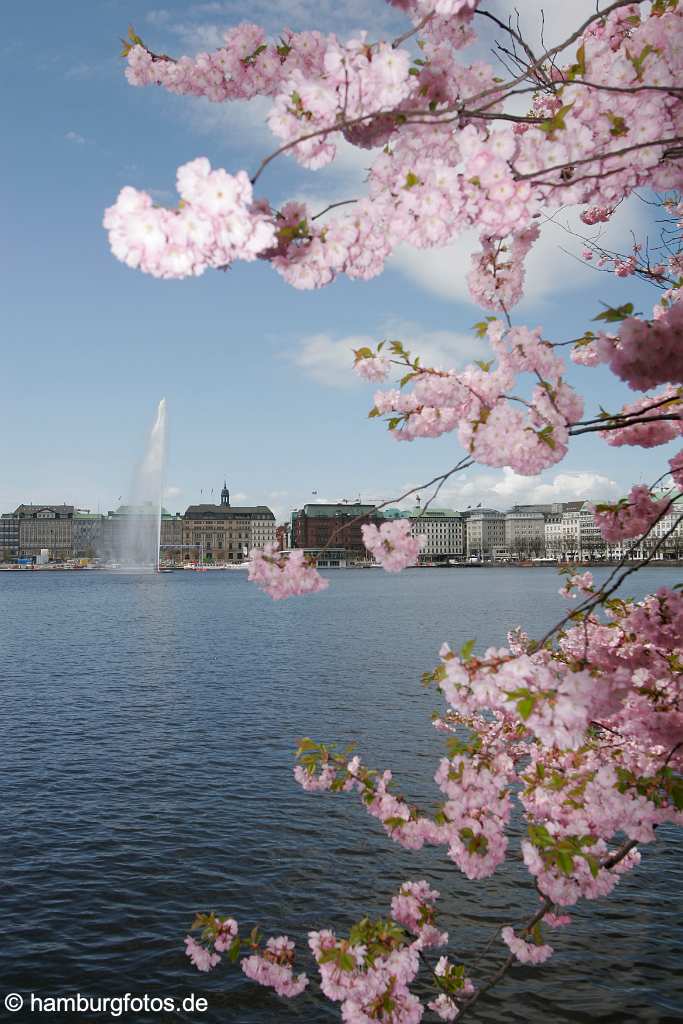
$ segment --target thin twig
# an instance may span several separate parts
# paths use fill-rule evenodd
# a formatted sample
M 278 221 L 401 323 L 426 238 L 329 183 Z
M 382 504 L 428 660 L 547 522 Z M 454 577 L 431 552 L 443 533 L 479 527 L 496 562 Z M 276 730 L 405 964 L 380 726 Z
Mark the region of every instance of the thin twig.
M 583 427 L 580 429 L 569 428 L 569 432 L 570 436 L 576 436 L 587 433 L 594 432 L 600 432 L 624 429 L 633 425 L 658 422 L 662 421 L 671 420 L 679 421 L 683 418 L 683 414 L 679 413 L 663 414 L 651 417 L 641 417 L 630 419 L 622 423 L 616 423 Z

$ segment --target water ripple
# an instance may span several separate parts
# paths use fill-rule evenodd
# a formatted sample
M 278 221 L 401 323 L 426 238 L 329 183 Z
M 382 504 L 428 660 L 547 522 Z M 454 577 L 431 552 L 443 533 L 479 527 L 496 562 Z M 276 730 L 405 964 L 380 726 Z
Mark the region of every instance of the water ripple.
M 196 909 L 229 911 L 242 921 L 304 939 L 307 930 L 331 924 L 341 931 L 363 914 L 385 914 L 391 894 L 405 877 L 427 878 L 442 891 L 445 920 L 458 949 L 481 950 L 495 927 L 534 906 L 534 896 L 519 862 L 511 861 L 492 879 L 470 884 L 433 848 L 412 855 L 391 845 L 354 799 L 302 794 L 291 777 L 292 748 L 304 733 L 335 741 L 355 740 L 368 762 L 393 768 L 402 789 L 417 800 L 434 801 L 438 794 L 430 775 L 443 746 L 428 722 L 437 698 L 419 688 L 419 674 L 434 664 L 441 641 L 501 644 L 508 626 L 518 622 L 537 632 L 556 621 L 564 609 L 553 571 L 422 571 L 393 578 L 377 572 L 332 573 L 334 586 L 316 598 L 273 604 L 238 574 L 178 574 L 146 577 L 93 574 L 4 574 L 0 577 L 2 746 L 5 953 L 0 968 L 3 991 L 44 993 L 205 995 L 208 1013 L 135 1015 L 136 1022 L 190 1021 L 265 1024 L 275 1019 L 314 1024 L 338 1019 L 338 1011 L 310 991 L 289 1007 L 236 972 L 197 975 L 183 956 L 182 939 Z M 578 908 L 573 927 L 554 937 L 558 955 L 539 971 L 522 967 L 479 1005 L 475 1019 L 486 1024 L 521 1021 L 531 1024 L 664 1024 L 681 1018 L 681 840 L 665 828 L 655 849 L 646 849 L 640 870 L 623 878 L 615 898 Z M 673 580 L 670 571 L 653 569 L 636 576 L 637 595 Z M 484 957 L 483 969 L 495 969 L 503 948 Z

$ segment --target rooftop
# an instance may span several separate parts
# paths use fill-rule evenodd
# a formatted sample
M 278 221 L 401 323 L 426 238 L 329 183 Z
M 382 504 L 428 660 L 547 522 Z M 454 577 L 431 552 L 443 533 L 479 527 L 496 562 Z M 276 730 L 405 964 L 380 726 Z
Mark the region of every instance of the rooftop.
M 234 519 L 247 518 L 276 519 L 271 509 L 265 506 L 232 506 L 204 503 L 189 506 L 184 514 L 185 518 L 192 519 Z
M 353 517 L 371 514 L 376 511 L 376 505 L 364 504 L 359 502 L 349 503 L 343 502 L 335 504 L 306 504 L 302 511 L 305 516 L 325 518 L 339 516 L 349 516 Z

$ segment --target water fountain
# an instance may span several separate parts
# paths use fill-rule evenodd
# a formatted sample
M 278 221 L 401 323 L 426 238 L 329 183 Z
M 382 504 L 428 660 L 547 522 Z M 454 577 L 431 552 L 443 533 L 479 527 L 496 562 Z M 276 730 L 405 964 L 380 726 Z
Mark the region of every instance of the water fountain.
M 163 397 L 159 403 L 155 420 L 150 433 L 144 457 L 134 475 L 128 505 L 119 510 L 120 514 L 115 547 L 117 564 L 120 570 L 138 572 L 157 572 L 159 564 L 162 500 L 164 480 L 166 445 L 166 401 Z

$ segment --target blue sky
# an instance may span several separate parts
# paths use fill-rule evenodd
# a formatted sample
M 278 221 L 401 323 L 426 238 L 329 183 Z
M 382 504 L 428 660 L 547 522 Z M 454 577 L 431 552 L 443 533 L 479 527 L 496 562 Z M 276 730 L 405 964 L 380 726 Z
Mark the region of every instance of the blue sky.
M 5 109 L 2 206 L 3 360 L 0 512 L 26 501 L 65 501 L 103 512 L 125 497 L 159 398 L 169 403 L 168 507 L 175 511 L 218 491 L 226 476 L 235 501 L 270 504 L 280 516 L 317 494 L 319 499 L 388 498 L 450 467 L 461 455 L 453 437 L 398 446 L 368 413 L 373 388 L 354 380 L 349 349 L 361 339 L 402 338 L 407 346 L 459 365 L 480 354 L 470 326 L 482 316 L 468 299 L 463 282 L 469 268 L 466 244 L 443 252 L 401 253 L 383 276 L 368 283 L 341 280 L 318 292 L 297 292 L 265 265 L 245 265 L 185 282 L 158 281 L 128 269 L 112 258 L 100 220 L 125 183 L 152 191 L 158 201 L 174 204 L 176 166 L 201 154 L 228 170 L 253 169 L 273 145 L 262 122 L 264 104 L 220 106 L 127 86 L 118 42 L 131 22 L 152 48 L 180 54 L 218 43 L 221 29 L 246 18 L 292 28 L 317 27 L 347 35 L 372 11 L 387 32 L 404 24 L 381 0 L 348 2 L 341 16 L 330 0 L 187 3 L 134 0 L 70 0 L 69 4 L 6 5 L 3 11 L 2 73 L 12 101 Z M 610 449 L 590 435 L 577 440 L 568 458 L 539 482 L 480 467 L 442 493 L 443 502 L 462 507 L 482 501 L 503 508 L 516 501 L 566 499 L 618 494 L 633 480 L 653 480 L 665 469 L 665 450 Z M 559 249 L 580 250 L 580 243 L 558 227 L 547 230 L 529 269 L 529 296 L 514 314 L 517 321 L 543 325 L 546 337 L 561 340 L 581 334 L 603 300 L 614 303 L 633 298 L 647 313 L 656 294 L 586 268 Z M 332 172 L 305 172 L 283 157 L 261 177 L 259 191 L 274 200 L 301 194 L 320 199 L 361 194 L 367 155 L 344 151 Z M 586 393 L 589 411 L 601 404 L 614 408 L 635 397 L 604 372 L 575 369 L 569 375 Z M 624 213 L 620 236 L 627 248 L 630 229 L 644 227 L 642 209 L 632 205 Z M 559 33 L 565 26 L 567 4 L 552 0 L 544 5 Z

